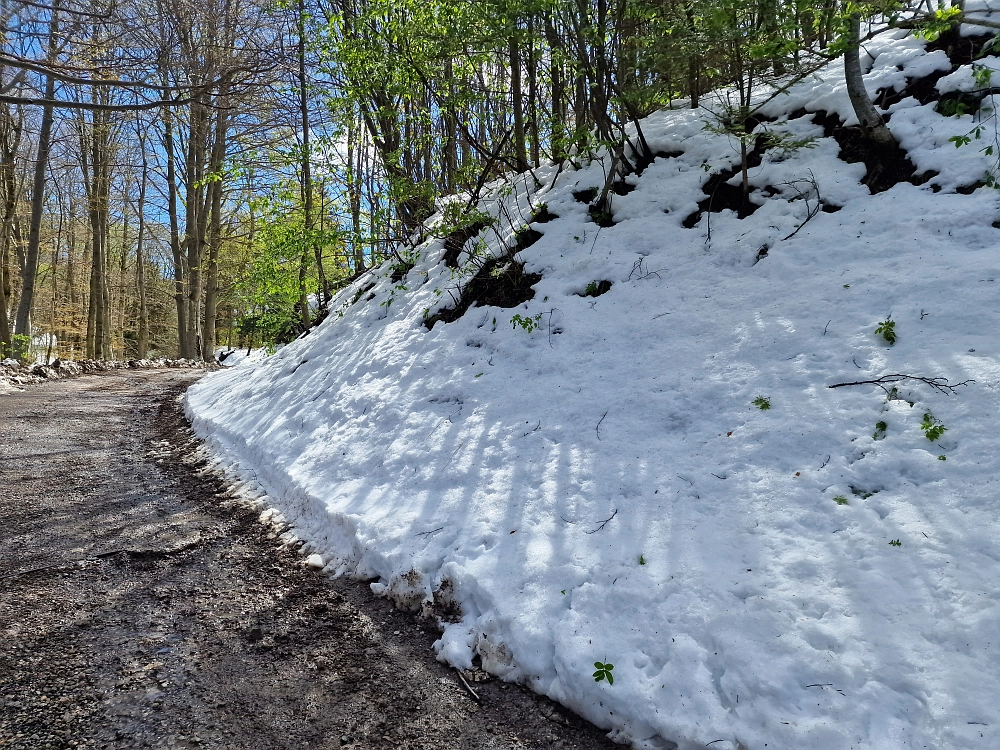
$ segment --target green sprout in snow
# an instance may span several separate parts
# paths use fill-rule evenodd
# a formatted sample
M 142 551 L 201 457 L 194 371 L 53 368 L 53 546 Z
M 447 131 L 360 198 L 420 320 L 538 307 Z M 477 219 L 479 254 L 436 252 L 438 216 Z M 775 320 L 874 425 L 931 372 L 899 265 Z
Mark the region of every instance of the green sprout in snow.
M 594 663 L 596 670 L 593 674 L 596 683 L 606 679 L 610 685 L 614 685 L 614 678 L 612 672 L 614 665 L 609 663 L 603 663 L 598 661 Z

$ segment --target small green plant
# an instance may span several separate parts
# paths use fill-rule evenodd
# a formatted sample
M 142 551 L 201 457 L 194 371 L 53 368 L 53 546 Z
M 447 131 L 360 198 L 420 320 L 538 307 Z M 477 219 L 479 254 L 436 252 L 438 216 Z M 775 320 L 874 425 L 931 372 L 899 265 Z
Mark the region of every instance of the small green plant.
M 934 442 L 943 435 L 947 428 L 929 412 L 925 412 L 920 427 L 929 441 Z
M 603 680 L 607 680 L 610 686 L 614 684 L 614 678 L 612 672 L 614 665 L 609 663 L 603 663 L 598 661 L 594 663 L 596 670 L 593 675 L 595 682 L 600 682 Z
M 876 328 L 874 333 L 881 335 L 885 341 L 892 345 L 896 342 L 897 338 L 895 331 L 895 322 L 890 317 L 885 320 L 880 322 Z
M 485 374 L 481 372 L 481 373 L 476 374 L 474 377 L 477 379 L 483 376 Z
M 891 546 L 900 547 L 902 546 L 901 542 L 898 538 L 894 540 L 890 540 L 889 543 Z
M 887 427 L 887 423 L 884 421 L 880 421 L 876 423 L 876 427 L 875 431 L 873 435 L 873 439 L 878 440 L 884 439 L 886 435 Z
M 849 505 L 849 500 L 845 497 L 847 496 L 839 495 L 833 498 L 835 503 L 839 505 Z
M 561 594 L 564 595 L 566 595 L 566 591 L 564 588 L 562 591 L 561 589 Z
M 847 289 L 850 288 L 851 285 L 849 284 L 845 284 L 844 283 L 843 288 Z
M 770 401 L 768 397 L 758 396 L 753 400 L 752 404 L 762 411 L 770 410 L 771 406 Z
M 646 565 L 646 561 L 644 557 L 644 555 L 640 554 L 639 559 L 639 564 L 642 565 Z
M 598 281 L 593 281 L 588 283 L 585 290 L 585 296 L 596 296 L 598 288 Z
M 512 326 L 516 329 L 518 327 L 529 333 L 533 331 L 539 327 L 542 316 L 542 314 L 538 314 L 534 316 L 523 317 L 519 314 L 515 314 L 511 319 Z
M 970 109 L 969 105 L 961 99 L 946 99 L 939 102 L 936 107 L 936 111 L 943 116 L 948 117 L 960 117 L 969 113 Z
M 944 455 L 940 455 L 936 458 L 941 461 L 946 461 L 947 459 L 948 458 Z

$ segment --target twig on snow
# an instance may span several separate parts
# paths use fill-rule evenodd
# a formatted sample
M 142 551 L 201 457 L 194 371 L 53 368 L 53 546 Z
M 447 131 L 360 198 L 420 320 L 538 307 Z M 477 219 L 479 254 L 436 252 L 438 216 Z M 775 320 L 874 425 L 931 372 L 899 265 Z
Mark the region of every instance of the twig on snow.
M 606 411 L 597 424 L 595 428 L 597 435 L 598 440 L 601 441 L 600 432 L 600 428 L 601 424 L 604 420 L 609 412 L 610 411 Z
M 419 536 L 429 536 L 434 534 L 444 529 L 444 527 L 440 527 L 429 531 L 420 532 L 415 535 Z
M 930 378 L 903 374 L 888 374 L 875 379 L 831 384 L 828 388 L 835 388 L 870 384 L 878 386 L 889 396 L 891 389 L 886 385 L 907 380 L 911 380 L 924 383 L 940 393 L 947 395 L 954 395 L 955 389 L 960 386 L 964 386 L 976 382 L 971 379 L 953 384 L 943 377 Z
M 521 437 L 525 437 L 539 430 L 540 428 L 540 420 L 539 420 L 535 428 L 532 429 L 524 433 L 523 433 Z
M 593 530 L 584 532 L 584 533 L 589 534 L 594 534 L 604 529 L 607 524 L 617 515 L 618 510 L 616 508 L 611 516 L 607 519 L 601 522 L 597 528 Z

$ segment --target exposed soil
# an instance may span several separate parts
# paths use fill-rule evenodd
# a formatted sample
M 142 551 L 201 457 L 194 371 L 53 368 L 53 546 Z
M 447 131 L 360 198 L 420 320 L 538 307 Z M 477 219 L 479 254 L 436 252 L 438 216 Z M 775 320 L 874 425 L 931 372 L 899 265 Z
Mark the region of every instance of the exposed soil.
M 6 750 L 85 748 L 217 748 L 256 750 L 311 750 L 389 748 L 611 748 L 603 733 L 551 702 L 473 670 L 464 674 L 482 701 L 476 704 L 453 671 L 433 660 L 434 626 L 375 598 L 363 583 L 329 578 L 305 568 L 299 556 L 257 521 L 257 514 L 228 497 L 226 485 L 191 456 L 195 445 L 176 398 L 201 373 L 174 371 L 121 371 L 44 384 L 0 398 L 0 514 L 5 528 L 0 543 L 0 746 Z
M 695 228 L 705 212 L 717 213 L 727 209 L 735 211 L 740 219 L 751 215 L 762 205 L 751 200 L 749 195 L 744 193 L 742 185 L 733 185 L 728 182 L 741 172 L 742 165 L 738 164 L 732 167 L 713 174 L 704 185 L 703 190 L 706 196 L 698 205 L 697 210 L 685 218 L 681 225 L 687 228 Z M 763 156 L 769 146 L 767 138 L 757 137 L 754 146 L 747 154 L 747 166 L 750 170 L 761 165 Z

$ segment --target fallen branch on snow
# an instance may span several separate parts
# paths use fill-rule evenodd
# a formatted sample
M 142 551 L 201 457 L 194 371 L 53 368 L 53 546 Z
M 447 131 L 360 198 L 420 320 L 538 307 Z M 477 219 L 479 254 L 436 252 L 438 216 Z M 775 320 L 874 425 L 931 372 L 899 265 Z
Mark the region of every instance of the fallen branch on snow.
M 887 385 L 908 380 L 912 380 L 926 384 L 935 390 L 946 395 L 954 395 L 955 389 L 960 386 L 964 386 L 976 382 L 972 379 L 952 384 L 946 378 L 940 377 L 929 378 L 902 374 L 889 374 L 876 379 L 830 384 L 828 388 L 835 388 L 870 384 L 878 386 L 889 396 L 892 390 Z

